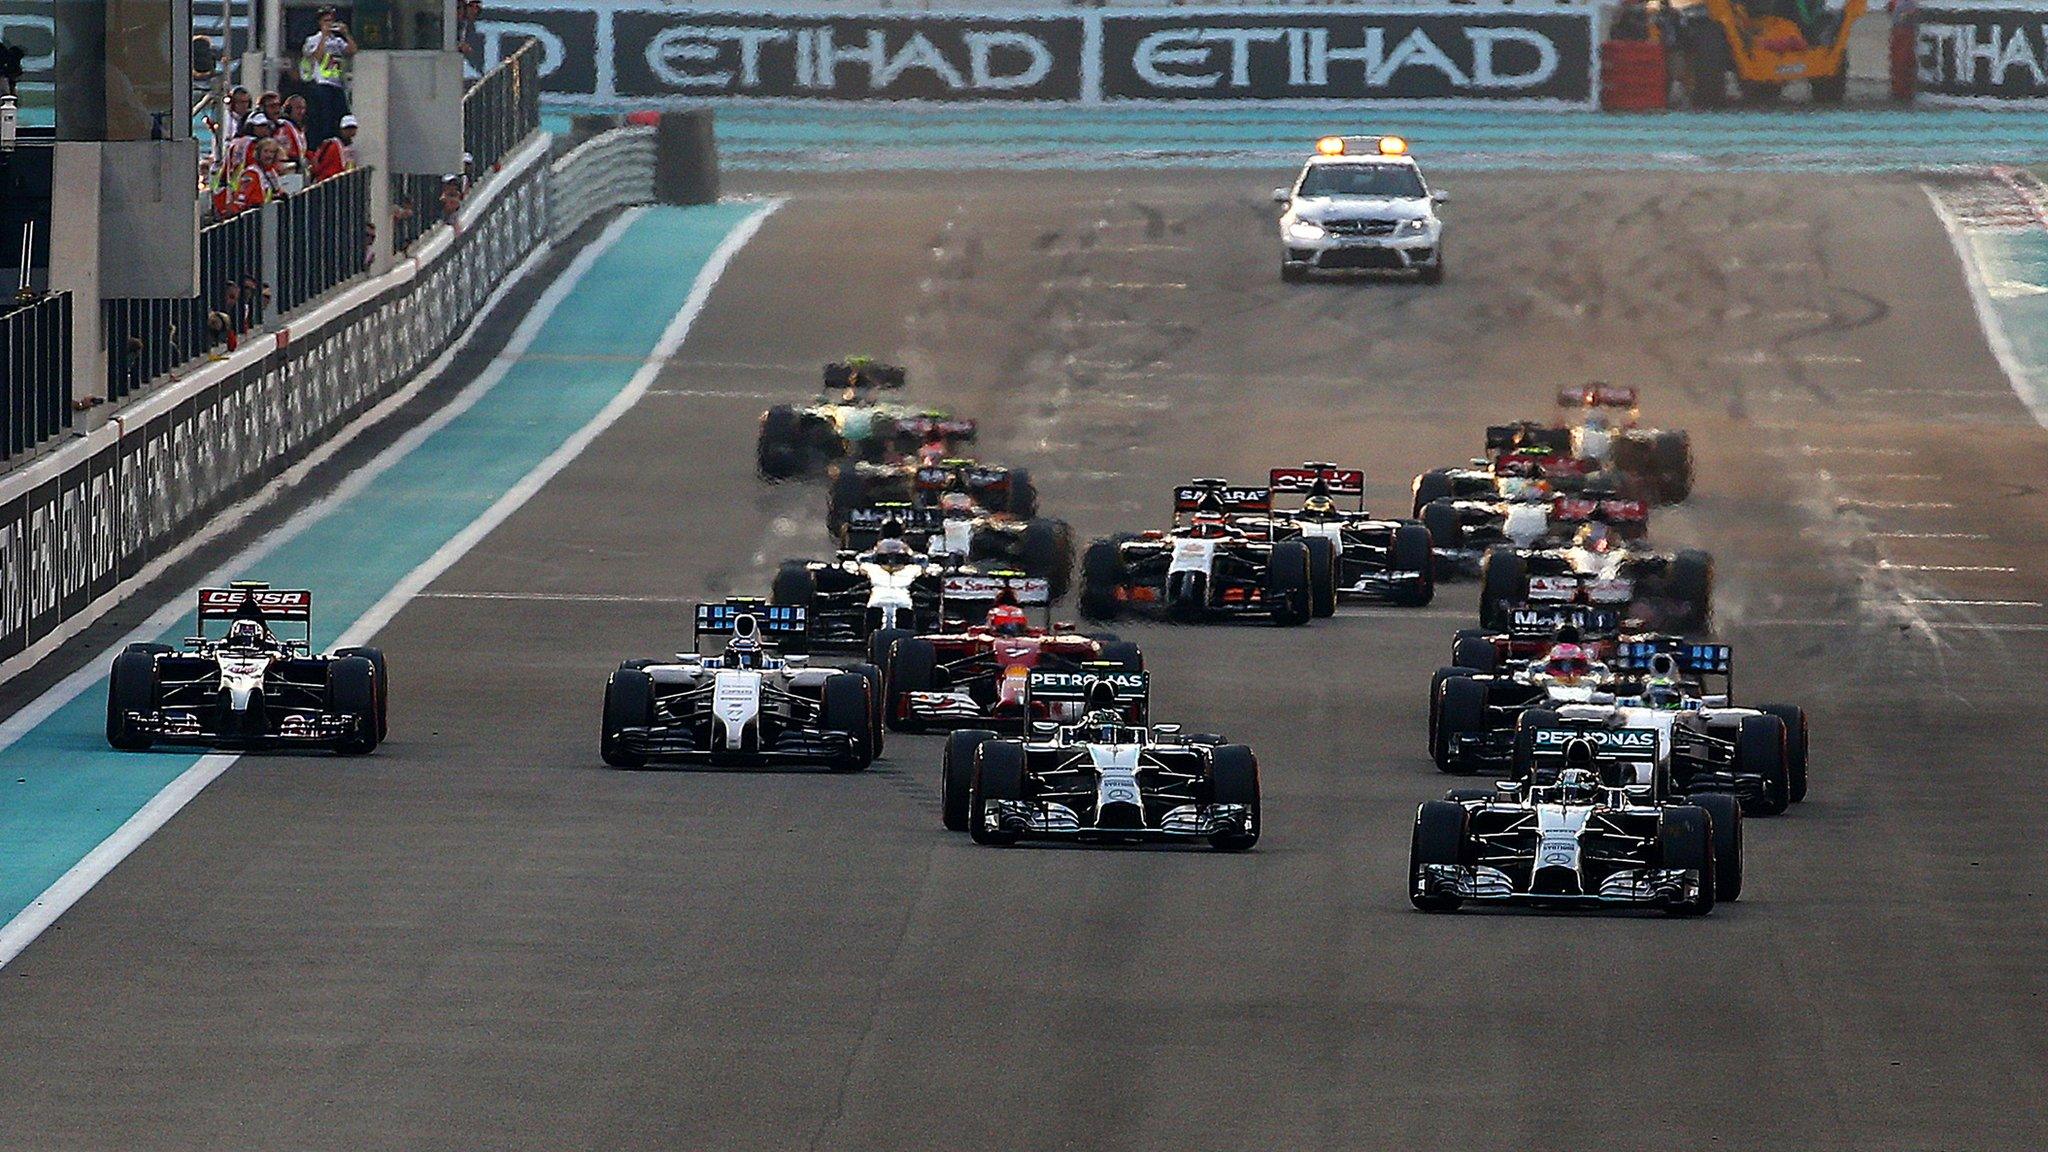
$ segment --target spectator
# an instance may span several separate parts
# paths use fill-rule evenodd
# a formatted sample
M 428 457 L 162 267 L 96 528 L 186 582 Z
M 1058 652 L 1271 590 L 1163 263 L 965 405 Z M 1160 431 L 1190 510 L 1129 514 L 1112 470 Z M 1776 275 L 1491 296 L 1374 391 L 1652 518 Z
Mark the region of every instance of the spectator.
M 274 125 L 260 110 L 249 114 L 241 123 L 242 133 L 229 141 L 224 156 L 224 174 L 231 185 L 239 181 L 241 172 L 252 163 L 257 148 L 272 137 Z
M 281 102 L 281 115 L 276 121 L 273 134 L 283 148 L 287 167 L 302 172 L 308 167 L 310 160 L 310 149 L 305 129 L 307 102 L 303 96 L 295 94 Z
M 440 192 L 440 204 L 443 221 L 452 226 L 456 226 L 465 194 L 462 176 L 450 175 L 444 178 Z
M 482 0 L 463 0 L 458 5 L 457 48 L 464 58 L 465 65 L 472 75 L 481 75 L 485 69 L 484 59 L 485 39 L 479 27 L 483 9 Z
M 302 45 L 299 67 L 300 78 L 304 84 L 309 106 L 308 130 L 312 138 L 323 140 L 338 133 L 340 118 L 350 112 L 347 88 L 350 59 L 358 49 L 346 24 L 339 21 L 334 7 L 322 7 L 318 13 L 319 28 Z
M 242 122 L 251 112 L 251 97 L 246 87 L 237 85 L 229 93 L 223 122 L 218 123 L 209 118 L 205 122 L 215 134 L 217 144 L 232 140 L 241 133 Z
M 347 115 L 341 118 L 339 135 L 325 140 L 312 156 L 312 177 L 315 181 L 324 180 L 354 169 L 357 165 L 356 151 L 354 142 L 358 131 L 358 121 L 354 115 Z
M 253 161 L 242 170 L 232 201 L 233 212 L 237 213 L 257 208 L 270 201 L 284 198 L 285 192 L 282 182 L 282 154 L 280 145 L 274 140 L 264 138 L 252 151 Z

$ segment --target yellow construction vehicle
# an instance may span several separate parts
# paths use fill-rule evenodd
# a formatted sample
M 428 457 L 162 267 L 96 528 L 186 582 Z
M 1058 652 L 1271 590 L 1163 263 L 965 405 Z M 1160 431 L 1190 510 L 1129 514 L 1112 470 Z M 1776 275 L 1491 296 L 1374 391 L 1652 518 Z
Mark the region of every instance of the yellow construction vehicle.
M 1847 88 L 1849 31 L 1866 10 L 1867 0 L 1847 0 L 1838 12 L 1829 8 L 1826 0 L 1667 0 L 1664 26 L 1681 59 L 1675 69 L 1696 108 L 1719 108 L 1728 103 L 1730 76 L 1744 103 L 1765 104 L 1776 101 L 1788 83 L 1806 82 L 1816 104 L 1840 104 Z

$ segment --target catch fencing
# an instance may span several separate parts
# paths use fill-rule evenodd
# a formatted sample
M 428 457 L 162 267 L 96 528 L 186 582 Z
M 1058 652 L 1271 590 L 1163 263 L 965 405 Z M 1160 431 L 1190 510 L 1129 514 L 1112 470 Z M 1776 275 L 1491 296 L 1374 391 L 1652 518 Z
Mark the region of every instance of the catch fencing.
M 72 297 L 68 292 L 48 293 L 0 314 L 0 374 L 5 378 L 4 394 L 0 394 L 0 460 L 10 459 L 71 426 L 72 346 L 70 341 Z
M 359 169 L 322 180 L 277 205 L 277 278 L 274 295 L 275 309 L 286 314 L 366 270 L 369 239 L 371 172 Z

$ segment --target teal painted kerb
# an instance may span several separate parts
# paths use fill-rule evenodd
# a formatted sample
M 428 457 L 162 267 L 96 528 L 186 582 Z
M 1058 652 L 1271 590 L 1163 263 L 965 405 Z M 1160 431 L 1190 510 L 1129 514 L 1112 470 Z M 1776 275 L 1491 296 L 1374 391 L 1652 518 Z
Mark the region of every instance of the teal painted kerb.
M 244 575 L 315 591 L 315 646 L 326 647 L 395 585 L 489 508 L 621 392 L 683 306 L 698 274 L 721 243 L 757 206 L 735 204 L 649 210 L 596 262 L 540 329 L 527 355 L 473 406 L 423 441 L 414 451 Z M 184 752 L 116 753 L 104 744 L 105 680 L 101 681 L 0 754 L 0 924 L 12 918 L 198 759 Z M 405 732 L 404 652 L 389 652 L 396 687 L 392 704 L 400 734 Z M 194 627 L 189 616 L 164 637 L 174 644 Z M 295 758 L 279 761 L 327 771 L 322 761 Z
M 1969 236 L 1987 297 L 2013 350 L 2024 388 L 2030 388 L 2037 413 L 2048 398 L 2048 231 L 2032 230 L 2021 234 L 1986 233 Z

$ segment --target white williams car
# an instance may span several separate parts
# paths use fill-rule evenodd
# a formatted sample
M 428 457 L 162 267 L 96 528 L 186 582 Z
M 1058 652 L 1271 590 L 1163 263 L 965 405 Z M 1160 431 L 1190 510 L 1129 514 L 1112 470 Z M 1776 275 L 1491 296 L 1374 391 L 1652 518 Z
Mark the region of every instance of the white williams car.
M 1312 271 L 1359 270 L 1416 271 L 1424 283 L 1440 283 L 1444 275 L 1443 226 L 1435 207 L 1447 199 L 1445 192 L 1432 192 L 1400 136 L 1346 137 L 1323 137 L 1292 187 L 1273 190 L 1275 202 L 1286 206 L 1279 223 L 1283 254 L 1282 280 L 1299 282 Z

